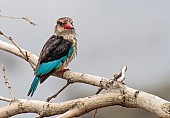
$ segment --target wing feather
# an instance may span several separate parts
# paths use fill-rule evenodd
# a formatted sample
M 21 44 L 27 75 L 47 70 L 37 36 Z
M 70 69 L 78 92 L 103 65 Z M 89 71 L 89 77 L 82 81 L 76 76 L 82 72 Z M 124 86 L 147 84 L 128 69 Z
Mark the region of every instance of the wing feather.
M 46 78 L 51 74 L 53 70 L 58 69 L 66 60 L 68 57 L 69 59 L 73 52 L 72 42 L 71 42 L 67 40 L 63 39 L 63 37 L 59 37 L 54 35 L 50 37 L 50 38 L 45 44 L 40 54 L 40 55 L 37 66 L 36 65 L 36 70 L 35 74 L 40 78 L 40 83 L 41 83 L 46 80 Z
M 44 45 L 39 57 L 38 63 L 36 67 L 36 71 L 35 71 L 36 73 L 42 63 L 45 63 L 59 59 L 68 54 L 69 51 L 72 45 L 72 43 L 71 42 L 64 39 L 62 38 L 64 37 L 59 37 L 55 35 L 54 35 L 49 38 L 49 39 Z

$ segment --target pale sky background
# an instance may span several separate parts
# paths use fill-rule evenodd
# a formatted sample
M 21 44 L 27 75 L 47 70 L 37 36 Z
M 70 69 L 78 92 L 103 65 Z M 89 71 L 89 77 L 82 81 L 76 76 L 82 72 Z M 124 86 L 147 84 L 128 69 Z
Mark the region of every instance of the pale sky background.
M 53 33 L 54 28 L 57 19 L 64 16 L 68 16 L 73 19 L 77 34 L 78 44 L 78 56 L 68 67 L 73 71 L 82 72 L 105 77 L 112 78 L 113 74 L 119 72 L 123 65 L 127 65 L 128 69 L 125 82 L 127 86 L 137 89 L 152 93 L 152 91 L 159 91 L 159 87 L 170 85 L 170 30 L 170 0 L 90 0 L 31 0 L 27 1 L 19 0 L 0 0 L 0 13 L 4 15 L 15 16 L 25 16 L 29 17 L 39 25 L 37 26 L 33 26 L 22 20 L 15 20 L 0 18 L 0 30 L 10 36 L 23 48 L 34 53 L 38 56 L 44 44 Z M 37 90 L 32 98 L 28 98 L 27 95 L 28 90 L 34 78 L 32 69 L 27 62 L 6 52 L 0 51 L 0 65 L 5 64 L 8 79 L 11 84 L 13 92 L 16 98 L 21 98 L 41 100 L 45 101 L 47 97 L 54 93 L 66 83 L 66 81 L 53 77 L 51 77 L 42 84 L 38 86 Z M 92 95 L 96 92 L 97 88 L 89 85 L 79 84 L 73 84 L 60 94 L 53 102 L 59 102 L 76 98 Z M 2 72 L 0 72 L 0 95 L 2 96 L 9 97 L 7 88 L 4 84 Z M 31 118 L 37 116 L 34 114 L 29 114 L 27 115 L 21 115 L 13 117 L 15 118 L 20 118 L 24 117 Z M 0 40 L 7 41 L 4 37 L 0 36 Z M 7 103 L 0 101 L 0 106 L 1 106 Z M 119 115 L 117 118 L 121 118 Z

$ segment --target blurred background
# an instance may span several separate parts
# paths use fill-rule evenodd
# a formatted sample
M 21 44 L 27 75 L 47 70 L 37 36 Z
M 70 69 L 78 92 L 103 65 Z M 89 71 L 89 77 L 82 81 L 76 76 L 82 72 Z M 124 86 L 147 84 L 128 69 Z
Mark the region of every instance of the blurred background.
M 169 101 L 170 99 L 170 61 L 170 6 L 170 0 L 107 0 L 103 1 L 95 0 L 50 0 L 31 0 L 27 1 L 19 0 L 0 0 L 0 14 L 11 16 L 25 16 L 29 17 L 39 25 L 33 26 L 23 20 L 17 20 L 2 18 L 0 16 L 0 30 L 10 36 L 23 48 L 34 53 L 38 56 L 44 44 L 53 33 L 54 27 L 58 18 L 65 16 L 71 17 L 74 21 L 74 25 L 76 29 L 78 42 L 78 56 L 69 66 L 70 70 L 80 72 L 111 78 L 112 78 L 115 73 L 119 72 L 122 66 L 126 65 L 128 69 L 125 82 L 127 86 L 154 94 Z M 20 58 L 6 52 L 0 50 L 0 66 L 2 63 L 6 67 L 7 77 L 12 87 L 13 92 L 16 98 L 32 99 L 45 101 L 47 97 L 59 90 L 67 81 L 54 77 L 50 77 L 43 84 L 38 86 L 37 90 L 32 98 L 27 97 L 28 90 L 33 80 L 33 71 L 29 64 Z M 111 107 L 99 109 L 96 118 L 145 118 L 157 118 L 155 115 L 146 111 L 137 109 L 125 108 L 118 106 Z M 71 85 L 65 90 L 55 99 L 51 102 L 59 102 L 92 95 L 97 91 L 97 88 L 89 85 L 76 83 L 76 84 Z M 2 71 L 0 74 L 0 95 L 6 97 L 10 97 L 7 88 L 4 83 Z M 32 118 L 38 116 L 35 114 L 22 114 L 12 117 L 15 118 L 24 118 L 22 117 Z M 91 112 L 81 117 L 82 118 L 87 118 L 92 117 L 93 112 Z M 0 107 L 8 103 L 0 101 Z M 8 40 L 1 36 L 0 39 L 10 43 Z

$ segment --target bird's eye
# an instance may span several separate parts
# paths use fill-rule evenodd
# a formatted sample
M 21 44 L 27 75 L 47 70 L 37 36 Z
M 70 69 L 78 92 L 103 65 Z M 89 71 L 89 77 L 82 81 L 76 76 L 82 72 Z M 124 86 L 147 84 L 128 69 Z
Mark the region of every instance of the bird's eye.
M 73 22 L 71 22 L 71 25 L 73 25 Z
M 56 23 L 61 26 L 62 26 L 63 23 L 59 21 Z

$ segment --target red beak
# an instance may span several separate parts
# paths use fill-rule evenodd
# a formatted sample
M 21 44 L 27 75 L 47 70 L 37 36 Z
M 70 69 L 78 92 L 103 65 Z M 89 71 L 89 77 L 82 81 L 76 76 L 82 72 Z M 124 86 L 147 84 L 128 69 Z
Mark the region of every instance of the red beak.
M 74 29 L 73 25 L 71 23 L 67 22 L 64 26 L 65 29 Z

